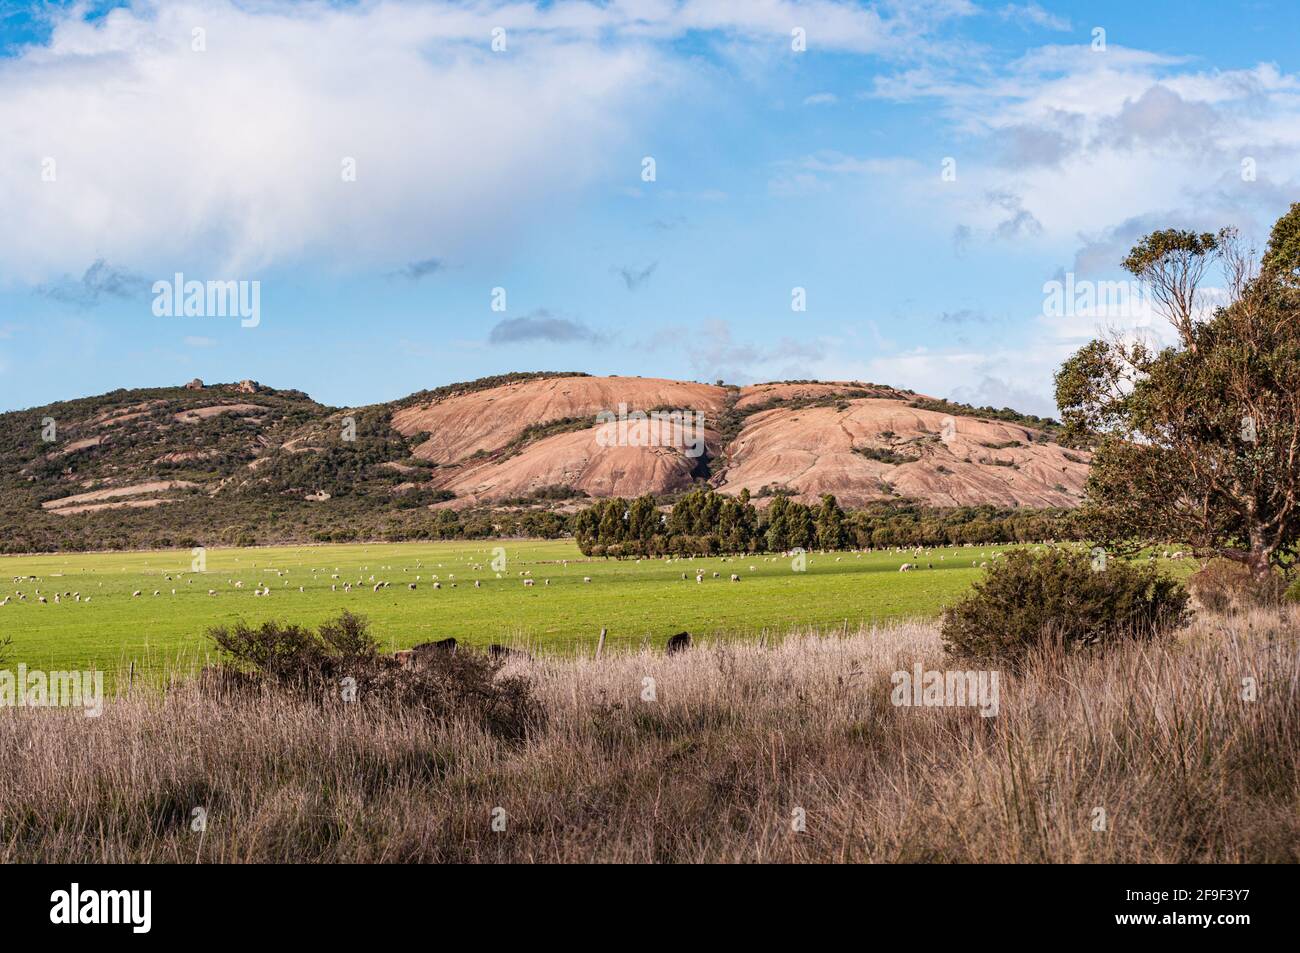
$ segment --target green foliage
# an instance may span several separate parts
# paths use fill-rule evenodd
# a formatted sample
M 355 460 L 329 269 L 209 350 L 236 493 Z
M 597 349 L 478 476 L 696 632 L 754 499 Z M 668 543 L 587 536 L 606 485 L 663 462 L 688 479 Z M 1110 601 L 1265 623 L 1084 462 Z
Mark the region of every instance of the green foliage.
M 872 460 L 892 465 L 898 465 L 916 462 L 916 458 L 900 454 L 889 448 L 867 447 L 853 447 L 853 452 Z
M 391 404 L 396 409 L 430 403 L 450 397 L 487 390 L 513 383 L 535 380 L 571 377 L 590 377 L 588 373 L 575 371 L 564 372 L 546 371 L 516 372 L 479 378 L 471 381 L 452 383 L 435 388 L 416 392 Z
M 1182 256 L 1201 258 L 1211 255 L 1219 249 L 1223 233 L 1216 234 L 1207 232 L 1197 233 L 1188 230 L 1166 229 L 1152 232 L 1139 241 L 1121 263 L 1125 269 L 1137 276 L 1144 276 L 1153 268 L 1170 259 Z
M 1300 277 L 1300 203 L 1293 203 L 1288 212 L 1275 223 L 1271 231 L 1270 239 L 1262 261 L 1265 270 L 1289 281 L 1293 281 Z
M 945 647 L 955 657 L 1015 665 L 1036 648 L 1059 643 L 1072 649 L 1124 640 L 1148 640 L 1172 632 L 1189 621 L 1187 592 L 1179 583 L 1160 574 L 1153 566 L 1109 559 L 1099 572 L 1088 555 L 1053 548 L 1040 553 L 1023 550 L 1013 551 L 992 564 L 985 579 L 975 585 L 970 595 L 944 612 L 941 631 Z
M 616 499 L 598 501 L 573 517 L 572 528 L 583 554 L 621 557 L 787 551 L 797 547 L 807 549 L 863 549 L 908 546 L 938 546 L 969 543 L 1020 542 L 1079 538 L 1069 511 L 1002 509 L 990 506 L 945 508 L 928 507 L 908 501 L 875 504 L 846 514 L 832 495 L 826 494 L 815 508 L 778 494 L 764 511 L 751 504 L 747 492 L 735 497 L 699 488 L 677 500 L 668 513 L 660 513 L 655 500 L 647 495 L 632 501 Z
M 1173 539 L 1187 542 L 1199 555 L 1218 555 L 1247 565 L 1260 586 L 1268 586 L 1271 573 L 1287 564 L 1300 541 L 1300 413 L 1300 307 L 1291 272 L 1300 210 L 1295 206 L 1276 226 L 1262 270 L 1256 278 L 1231 229 L 1214 234 L 1166 230 L 1146 236 L 1125 259 L 1124 266 L 1144 280 L 1178 332 L 1178 345 L 1157 350 L 1140 341 L 1093 341 L 1070 358 L 1056 375 L 1056 397 L 1065 421 L 1065 442 L 1096 447 L 1082 519 L 1093 539 L 1124 553 Z M 1196 302 L 1197 282 L 1216 260 L 1224 264 L 1231 293 L 1229 302 L 1204 319 Z
M 940 399 L 936 400 L 917 398 L 909 402 L 910 407 L 956 416 L 965 416 L 1002 421 L 1013 423 L 1040 431 L 1038 435 L 1026 433 L 1026 441 L 1050 442 L 1055 436 L 1061 425 L 1056 420 L 1018 412 L 1011 408 L 975 407 L 968 404 Z
M 325 703 L 409 708 L 442 720 L 467 719 L 501 737 L 520 739 L 542 719 L 543 712 L 526 678 L 499 676 L 500 663 L 476 651 L 436 651 L 420 653 L 418 664 L 403 669 L 393 658 L 379 654 L 378 642 L 364 619 L 346 610 L 313 631 L 301 625 L 268 621 L 254 628 L 241 621 L 231 626 L 212 627 L 206 634 L 236 673 L 253 676 L 269 687 L 291 690 Z M 224 688 L 241 682 L 239 676 L 212 679 Z
M 586 416 L 561 418 L 527 426 L 502 449 L 501 456 L 508 457 L 518 453 L 531 443 L 559 434 L 589 429 L 594 426 L 594 419 L 590 415 Z

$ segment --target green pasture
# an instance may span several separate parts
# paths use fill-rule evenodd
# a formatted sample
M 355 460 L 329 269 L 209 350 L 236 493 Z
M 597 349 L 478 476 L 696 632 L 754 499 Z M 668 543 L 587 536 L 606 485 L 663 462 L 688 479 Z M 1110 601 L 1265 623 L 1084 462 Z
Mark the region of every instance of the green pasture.
M 386 647 L 394 649 L 449 636 L 473 644 L 512 642 L 564 650 L 592 645 L 603 627 L 611 644 L 661 642 L 675 632 L 740 635 L 936 615 L 982 573 L 977 565 L 1008 547 L 964 547 L 932 550 L 916 560 L 910 552 L 808 554 L 805 571 L 794 571 L 791 558 L 772 556 L 627 560 L 584 559 L 571 541 L 479 541 L 471 542 L 338 545 L 207 550 L 205 571 L 194 572 L 190 551 L 0 557 L 0 625 L 0 638 L 12 638 L 8 660 L 53 670 L 94 666 L 107 671 L 155 671 L 202 662 L 211 652 L 203 634 L 210 626 L 273 619 L 314 624 L 347 608 L 368 617 Z M 899 573 L 903 562 L 919 563 L 919 571 Z M 261 585 L 271 589 L 268 597 L 253 594 Z

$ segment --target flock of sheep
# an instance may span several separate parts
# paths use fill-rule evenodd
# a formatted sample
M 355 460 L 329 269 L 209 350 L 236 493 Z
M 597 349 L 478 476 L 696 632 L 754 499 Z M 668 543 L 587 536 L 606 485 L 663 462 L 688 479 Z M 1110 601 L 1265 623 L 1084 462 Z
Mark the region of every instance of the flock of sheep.
M 322 583 L 327 572 L 330 591 L 348 594 L 367 587 L 377 594 L 391 588 L 391 581 L 380 577 L 385 572 L 393 572 L 394 566 L 378 566 L 379 576 L 367 566 L 362 566 L 355 579 L 342 580 L 343 571 L 337 566 L 331 574 L 327 569 L 311 568 L 308 584 Z M 265 577 L 272 576 L 282 590 L 290 590 L 290 570 L 266 568 L 258 572 L 258 579 L 252 591 L 254 597 L 269 597 L 273 589 Z M 906 572 L 935 567 L 935 550 L 922 548 L 907 550 L 898 547 L 880 552 L 910 553 L 912 561 L 903 562 L 897 571 Z M 421 571 L 405 587 L 414 592 L 426 579 L 434 590 L 441 590 L 445 584 L 454 590 L 458 585 L 455 573 L 447 573 L 445 580 L 437 573 L 426 570 L 420 561 L 414 568 Z M 34 584 L 32 596 L 38 604 L 59 603 L 69 600 L 75 603 L 91 603 L 91 596 L 72 591 L 44 592 Z M 805 560 L 805 567 L 811 563 L 807 553 L 795 552 L 751 558 L 766 562 L 786 562 L 792 557 Z M 695 583 L 702 584 L 708 579 L 722 579 L 722 572 L 695 568 L 693 575 Z M 980 558 L 971 560 L 971 567 L 986 568 L 989 564 L 987 558 L 997 559 L 1005 554 L 1001 550 L 991 554 L 981 552 Z M 9 605 L 11 601 L 24 602 L 29 599 L 27 592 L 16 588 L 13 594 L 0 599 L 0 607 Z M 530 588 L 536 585 L 532 570 L 518 570 L 517 576 L 524 587 Z M 40 576 L 13 576 L 15 586 L 41 583 Z M 231 577 L 226 579 L 226 586 L 236 591 L 245 589 L 245 581 Z M 866 550 L 834 555 L 834 562 L 850 557 L 860 560 Z M 665 564 L 694 561 L 694 556 L 666 557 L 661 558 Z M 169 583 L 181 581 L 185 573 L 164 573 L 164 580 Z M 467 565 L 471 571 L 481 572 L 486 569 L 483 565 L 470 561 Z M 1184 552 L 1164 553 L 1164 557 L 1174 559 L 1185 558 Z M 738 572 L 730 572 L 729 581 L 737 584 L 742 578 Z M 138 588 L 131 593 L 132 598 L 142 598 L 146 591 Z M 219 589 L 208 587 L 207 596 L 216 598 L 219 594 Z M 201 580 L 210 579 L 212 573 L 193 573 Z M 948 552 L 938 551 L 938 562 L 945 562 Z M 162 597 L 163 589 L 153 589 L 151 597 Z M 720 557 L 723 564 L 743 557 Z M 582 584 L 590 584 L 593 576 L 583 575 Z M 483 580 L 473 579 L 472 587 L 481 588 Z M 542 585 L 549 588 L 552 580 L 543 576 Z M 759 571 L 758 564 L 749 564 L 751 574 Z M 185 578 L 186 586 L 194 586 L 195 578 Z M 693 576 L 685 570 L 680 577 L 685 581 Z M 297 585 L 298 593 L 306 593 L 306 585 Z M 169 586 L 171 596 L 177 595 L 177 588 Z M 635 560 L 637 564 L 649 561 L 649 557 Z M 503 572 L 495 572 L 497 579 L 505 578 Z M 561 565 L 567 569 L 569 560 L 561 560 Z M 402 568 L 401 573 L 410 573 L 412 569 Z
M 362 567 L 357 579 L 340 582 L 342 571 L 339 566 L 329 575 L 331 592 L 350 593 L 368 588 L 377 593 L 391 588 L 392 583 L 371 573 L 368 577 L 364 576 L 370 567 Z M 265 581 L 265 576 L 274 576 L 281 584 L 281 589 L 290 589 L 290 570 L 267 569 L 258 573 L 259 579 L 252 591 L 254 597 L 268 597 L 273 590 L 271 584 Z M 91 596 L 82 597 L 80 592 L 64 592 L 44 593 L 37 587 L 32 591 L 37 604 L 59 603 L 66 599 L 89 603 Z M 0 607 L 8 605 L 13 600 L 19 602 L 28 601 L 28 594 L 19 588 L 12 594 L 0 599 Z M 525 587 L 534 586 L 531 569 L 517 572 Z M 26 582 L 41 583 L 40 576 L 13 576 L 15 586 Z M 436 573 L 429 573 L 429 581 L 435 590 L 441 590 L 445 581 Z M 244 590 L 245 581 L 228 577 L 225 584 L 232 590 Z M 426 573 L 421 572 L 406 586 L 409 591 L 417 590 Z M 327 570 L 315 568 L 309 570 L 312 584 L 319 581 Z M 185 573 L 163 574 L 166 582 L 180 582 Z M 445 580 L 450 589 L 458 588 L 455 573 L 448 573 Z M 131 592 L 131 598 L 145 597 L 145 590 L 137 589 Z M 208 597 L 218 597 L 218 588 L 207 588 Z M 151 597 L 161 597 L 164 593 L 161 588 L 151 591 Z M 472 570 L 482 571 L 484 567 L 471 562 L 468 567 Z M 476 579 L 472 581 L 473 588 L 481 588 L 483 580 Z M 195 572 L 201 580 L 210 577 L 210 573 Z M 582 576 L 582 583 L 592 583 L 592 576 Z M 189 587 L 195 584 L 194 577 L 183 580 Z M 177 587 L 168 587 L 171 596 L 177 596 Z M 306 593 L 306 586 L 298 585 L 297 592 Z M 393 570 L 393 566 L 382 566 L 379 571 Z M 551 580 L 545 577 L 543 584 L 550 587 Z M 409 573 L 411 569 L 403 568 L 400 572 Z M 416 568 L 423 568 L 423 563 L 417 563 Z M 105 583 L 99 581 L 98 585 L 101 589 Z M 563 560 L 563 564 L 566 568 L 569 561 Z M 497 578 L 502 578 L 502 573 L 497 572 Z

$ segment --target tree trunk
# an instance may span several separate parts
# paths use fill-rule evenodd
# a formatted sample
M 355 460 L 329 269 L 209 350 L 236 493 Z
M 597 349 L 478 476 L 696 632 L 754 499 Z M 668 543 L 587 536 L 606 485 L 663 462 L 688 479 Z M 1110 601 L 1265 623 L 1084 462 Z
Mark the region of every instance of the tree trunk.
M 1253 580 L 1257 586 L 1263 587 L 1269 583 L 1272 575 L 1271 555 L 1273 547 L 1266 545 L 1261 534 L 1253 529 L 1250 534 L 1251 547 L 1247 561 Z M 1263 594 L 1264 588 L 1259 591 Z

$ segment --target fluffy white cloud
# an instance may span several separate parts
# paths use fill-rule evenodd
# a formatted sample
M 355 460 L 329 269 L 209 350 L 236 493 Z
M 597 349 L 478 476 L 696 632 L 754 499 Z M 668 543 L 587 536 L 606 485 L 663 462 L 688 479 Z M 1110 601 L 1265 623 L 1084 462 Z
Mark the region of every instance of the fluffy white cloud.
M 356 7 L 258 5 L 247 9 L 225 2 L 182 2 L 114 11 L 94 26 L 71 15 L 58 22 L 50 42 L 1 65 L 0 207 L 25 227 L 0 233 L 0 265 L 7 277 L 29 282 L 80 269 L 101 258 L 153 273 L 186 262 L 235 273 L 311 257 L 342 262 L 406 260 L 453 252 L 489 235 L 497 239 L 520 215 L 603 172 L 609 145 L 627 131 L 625 118 L 655 84 L 674 82 L 674 71 L 647 46 L 605 46 L 581 38 L 595 10 L 564 5 L 544 14 L 525 6 L 498 10 L 385 4 Z M 491 28 L 506 23 L 508 51 L 491 52 Z M 344 161 L 355 160 L 356 181 L 344 181 Z M 43 181 L 46 159 L 53 160 L 54 181 Z
M 993 235 L 1003 220 L 1003 209 L 980 199 L 992 194 L 1012 194 L 1040 226 L 1044 245 L 1093 244 L 1095 236 L 1116 232 L 1125 223 L 1141 221 L 1208 227 L 1234 223 L 1258 234 L 1294 199 L 1300 177 L 1300 76 L 1282 73 L 1270 62 L 1239 70 L 1208 70 L 1193 66 L 1184 58 L 1110 45 L 1100 52 L 1086 44 L 1041 46 L 1006 66 L 969 62 L 949 67 L 925 66 L 879 77 L 866 96 L 902 102 L 930 101 L 938 104 L 951 124 L 954 154 L 963 155 L 957 189 L 952 190 L 952 215 L 968 230 Z
M 618 173 L 609 166 L 640 128 L 650 128 L 699 64 L 675 54 L 668 42 L 692 31 L 710 31 L 719 47 L 753 45 L 771 55 L 790 50 L 791 30 L 803 28 L 810 48 L 916 56 L 928 26 L 913 5 L 879 11 L 835 0 L 623 0 L 538 4 L 506 0 L 332 4 L 214 0 L 137 1 L 88 23 L 81 8 L 54 8 L 51 40 L 0 62 L 0 207 L 24 228 L 0 233 L 0 282 L 41 283 L 77 274 L 101 258 L 153 276 L 180 264 L 236 274 L 306 260 L 361 267 L 455 256 L 477 246 L 497 246 L 518 224 L 552 213 L 568 193 Z M 935 23 L 972 12 L 966 0 L 930 0 L 922 11 Z M 355 159 L 356 181 L 343 181 L 344 159 Z M 492 50 L 495 30 L 504 30 L 505 51 Z

